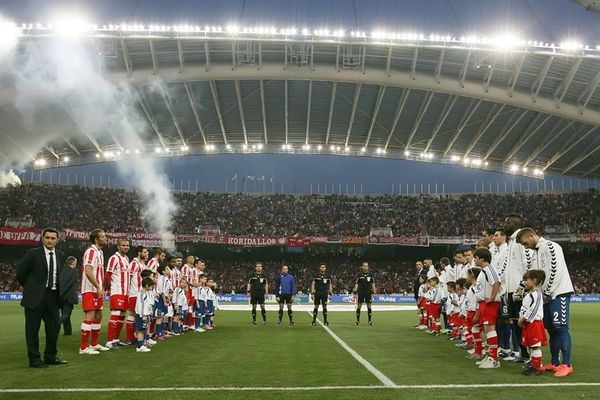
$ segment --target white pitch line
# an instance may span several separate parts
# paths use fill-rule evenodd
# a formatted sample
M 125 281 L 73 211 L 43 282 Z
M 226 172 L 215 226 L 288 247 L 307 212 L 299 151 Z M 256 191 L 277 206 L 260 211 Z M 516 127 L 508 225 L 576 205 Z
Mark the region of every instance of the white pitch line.
M 183 392 L 198 391 L 202 392 L 225 391 L 233 392 L 256 391 L 289 391 L 352 390 L 389 390 L 434 389 L 469 389 L 492 388 L 532 388 L 555 387 L 600 387 L 600 382 L 557 382 L 555 383 L 508 383 L 486 384 L 441 384 L 419 385 L 400 385 L 386 386 L 382 385 L 360 386 L 319 386 L 287 387 L 175 387 L 116 387 L 108 388 L 104 387 L 100 388 L 35 388 L 13 389 L 4 388 L 0 389 L 0 393 L 56 393 L 111 392 Z
M 329 327 L 324 325 L 318 318 L 317 320 L 318 324 L 343 348 L 354 358 L 370 372 L 386 387 L 396 387 L 395 383 L 389 378 L 376 368 L 359 354 L 348 345 L 332 331 Z M 308 312 L 309 313 L 312 317 L 312 312 Z

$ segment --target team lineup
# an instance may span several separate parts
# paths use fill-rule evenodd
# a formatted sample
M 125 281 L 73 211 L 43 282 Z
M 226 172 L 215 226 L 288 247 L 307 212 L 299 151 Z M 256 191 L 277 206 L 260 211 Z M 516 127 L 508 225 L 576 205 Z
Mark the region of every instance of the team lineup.
M 486 230 L 475 248 L 455 252 L 453 266 L 447 257 L 434 264 L 430 258 L 417 262 L 417 276 L 414 291 L 418 310 L 419 322 L 416 327 L 437 336 L 446 334 L 460 347 L 468 351 L 467 358 L 474 360 L 480 369 L 500 368 L 500 359 L 524 364 L 525 375 L 539 375 L 548 370 L 558 377 L 572 375 L 571 338 L 569 330 L 569 307 L 573 288 L 561 246 L 540 236 L 532 229 L 524 227 L 521 216 L 509 215 L 501 229 Z M 128 239 L 119 239 L 116 251 L 109 259 L 105 270 L 103 247 L 107 245 L 107 236 L 103 230 L 95 229 L 88 234 L 91 244 L 83 256 L 83 270 L 80 288 L 84 318 L 81 327 L 80 355 L 94 355 L 117 348 L 135 345 L 136 352 L 148 352 L 159 342 L 189 331 L 201 333 L 215 329 L 215 312 L 219 308 L 216 282 L 207 275 L 205 262 L 193 255 L 183 258 L 168 254 L 162 249 L 156 249 L 151 259 L 146 246 L 135 247 L 135 257 L 129 261 L 130 246 Z M 278 325 L 282 325 L 285 310 L 292 327 L 294 323 L 292 308 L 297 291 L 296 280 L 284 264 L 271 286 L 258 261 L 247 283 L 247 293 L 251 311 L 251 324 L 257 325 L 257 308 L 260 307 L 262 325 L 267 323 L 266 295 L 273 294 L 278 302 Z M 373 326 L 372 296 L 376 293 L 375 281 L 367 262 L 363 262 L 353 288 L 356 326 L 360 326 L 362 307 L 366 303 L 368 325 Z M 320 307 L 325 327 L 329 325 L 327 308 L 334 286 L 325 264 L 320 264 L 317 272 L 311 281 L 309 290 L 314 305 L 311 324 L 316 325 Z M 43 231 L 44 253 L 48 267 L 45 289 L 53 296 L 60 285 L 61 291 L 69 290 L 62 281 L 64 273 L 55 268 L 65 255 L 53 248 L 58 240 L 58 231 L 47 229 Z M 105 296 L 109 297 L 110 314 L 105 345 L 99 343 Z M 26 277 L 36 250 L 30 250 L 22 261 L 19 271 L 22 280 Z M 552 362 L 542 366 L 542 347 L 549 344 Z M 37 341 L 27 338 L 31 357 L 36 358 Z M 65 268 L 74 270 L 77 262 L 74 257 L 68 257 Z M 125 340 L 120 340 L 125 325 Z

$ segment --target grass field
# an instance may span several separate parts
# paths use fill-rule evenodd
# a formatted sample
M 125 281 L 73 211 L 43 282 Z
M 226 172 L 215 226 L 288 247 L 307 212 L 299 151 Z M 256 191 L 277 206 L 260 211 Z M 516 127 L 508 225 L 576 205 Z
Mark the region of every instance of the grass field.
M 15 302 L 0 303 L 2 330 L 0 337 L 0 399 L 78 399 L 87 395 L 95 400 L 124 398 L 145 400 L 155 396 L 171 399 L 194 398 L 207 396 L 212 399 L 341 399 L 369 397 L 376 399 L 414 398 L 449 399 L 485 397 L 496 399 L 515 399 L 529 397 L 548 399 L 600 399 L 600 375 L 595 368 L 600 362 L 600 344 L 598 337 L 600 322 L 600 304 L 576 304 L 572 306 L 572 320 L 574 375 L 559 381 L 550 374 L 539 377 L 522 376 L 520 366 L 506 362 L 497 370 L 480 370 L 444 337 L 433 337 L 413 328 L 416 315 L 411 311 L 385 311 L 374 314 L 375 327 L 353 325 L 353 312 L 330 312 L 331 333 L 339 338 L 338 342 L 321 326 L 309 327 L 310 315 L 305 312 L 295 312 L 296 326 L 275 326 L 276 313 L 269 313 L 269 325 L 249 325 L 249 312 L 223 311 L 217 314 L 217 330 L 200 334 L 191 333 L 159 343 L 150 354 L 138 354 L 131 348 L 115 350 L 95 356 L 81 356 L 77 354 L 79 335 L 59 338 L 59 356 L 69 361 L 68 365 L 41 370 L 28 368 L 24 339 L 24 319 L 21 307 Z M 8 392 L 7 389 L 34 389 L 57 388 L 55 392 Z M 370 371 L 347 350 L 353 351 L 374 368 Z M 82 388 L 102 388 L 106 391 L 80 392 Z M 80 313 L 75 310 L 74 326 L 78 326 Z M 387 388 L 375 373 L 389 380 Z M 530 387 L 535 384 L 559 386 Z M 206 391 L 192 397 L 201 388 Z M 478 385 L 495 385 L 484 389 Z M 549 358 L 545 347 L 544 360 Z

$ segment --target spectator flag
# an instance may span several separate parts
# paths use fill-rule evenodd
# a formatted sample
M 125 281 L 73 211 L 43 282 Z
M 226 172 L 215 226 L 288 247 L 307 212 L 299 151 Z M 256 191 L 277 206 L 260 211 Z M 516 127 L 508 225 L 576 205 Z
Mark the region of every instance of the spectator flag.
M 237 173 L 231 178 L 231 181 L 237 181 L 238 178 Z

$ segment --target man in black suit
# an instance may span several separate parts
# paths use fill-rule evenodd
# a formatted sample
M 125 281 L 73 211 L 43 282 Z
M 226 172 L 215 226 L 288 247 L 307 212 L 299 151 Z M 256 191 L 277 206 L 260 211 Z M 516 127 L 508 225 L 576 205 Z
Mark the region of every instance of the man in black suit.
M 57 343 L 60 327 L 59 316 L 60 298 L 59 285 L 60 277 L 65 261 L 64 253 L 56 249 L 59 235 L 57 230 L 47 228 L 42 231 L 42 246 L 28 251 L 18 266 L 17 279 L 23 288 L 23 297 L 20 305 L 24 307 L 25 317 L 25 333 L 30 367 L 37 368 L 47 368 L 49 364 L 67 364 L 57 357 Z M 46 344 L 43 362 L 39 350 L 39 331 L 42 319 L 44 321 L 46 337 Z
M 421 261 L 416 261 L 416 266 L 415 264 L 417 274 L 414 283 L 414 288 L 413 286 L 415 300 L 418 304 L 418 296 L 419 288 L 421 284 L 419 280 L 419 277 L 423 275 L 423 276 L 427 277 L 427 270 L 424 266 L 423 262 Z M 420 318 L 421 312 L 422 311 L 418 310 L 417 309 L 417 314 Z M 416 327 L 420 326 L 420 322 L 419 324 L 415 325 L 415 327 Z
M 79 274 L 77 266 L 77 258 L 70 256 L 67 259 L 66 266 L 62 269 L 59 282 L 61 306 L 61 312 L 60 321 L 63 326 L 64 335 L 72 335 L 72 327 L 70 319 L 74 305 L 78 304 L 78 298 L 77 285 Z

